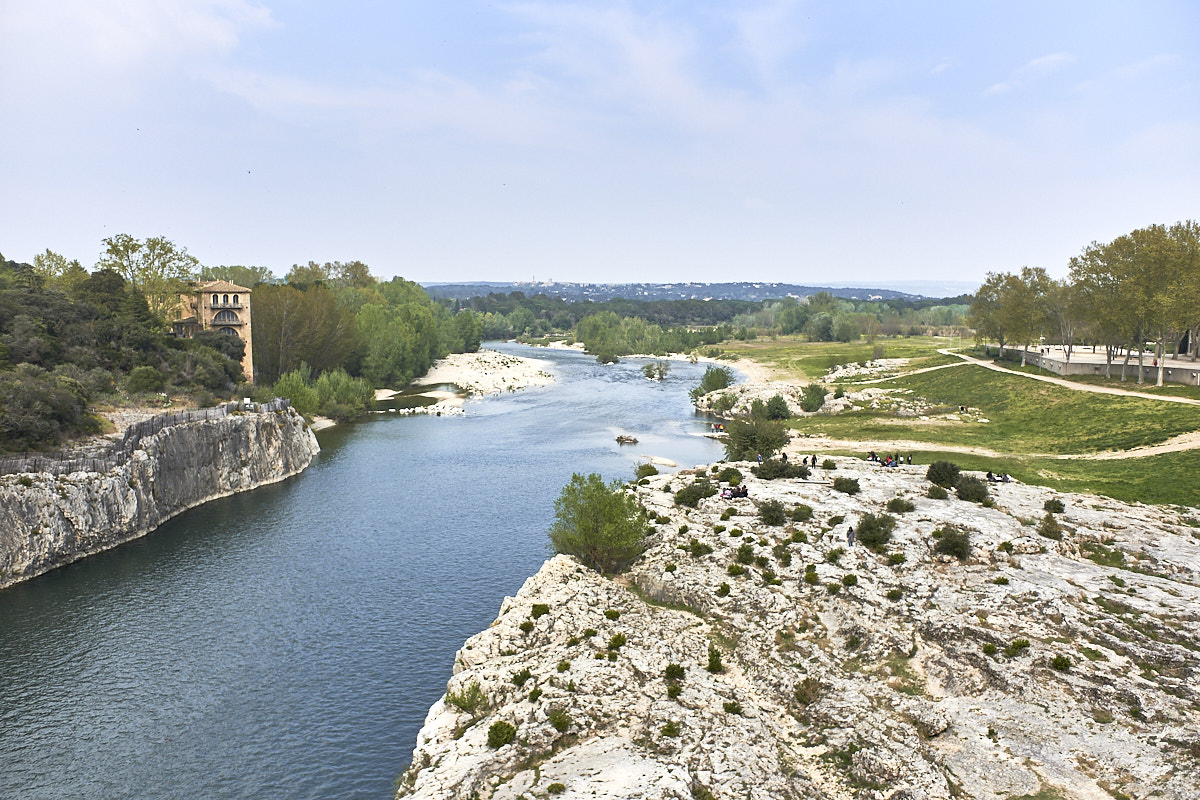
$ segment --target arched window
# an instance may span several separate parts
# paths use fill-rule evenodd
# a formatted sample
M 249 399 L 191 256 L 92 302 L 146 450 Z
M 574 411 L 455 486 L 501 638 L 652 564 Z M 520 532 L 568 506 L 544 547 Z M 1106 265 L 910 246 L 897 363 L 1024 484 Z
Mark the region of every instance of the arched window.
M 228 335 L 239 336 L 238 332 L 234 329 L 229 327 L 223 327 L 219 329 L 220 333 Z
M 219 304 L 219 297 L 217 294 L 213 294 L 212 297 L 212 305 L 215 306 Z
M 232 310 L 224 309 L 217 312 L 213 320 L 215 324 L 221 324 L 240 323 L 240 320 Z
M 227 294 L 223 295 L 223 304 L 228 305 L 229 303 L 229 296 L 230 295 Z
M 235 306 L 239 305 L 239 296 L 235 294 L 232 297 L 232 302 Z

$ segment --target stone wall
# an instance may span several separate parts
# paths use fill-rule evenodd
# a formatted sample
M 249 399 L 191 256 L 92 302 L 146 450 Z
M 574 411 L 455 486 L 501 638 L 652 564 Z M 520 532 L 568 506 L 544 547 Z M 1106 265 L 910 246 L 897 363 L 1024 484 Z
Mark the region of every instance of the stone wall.
M 80 472 L 56 476 L 44 473 L 0 476 L 0 587 L 7 586 L 146 534 L 179 513 L 213 499 L 283 480 L 305 469 L 319 450 L 315 437 L 301 416 L 290 410 L 275 413 L 239 414 L 224 418 L 170 426 L 145 439 L 127 463 L 106 472 Z

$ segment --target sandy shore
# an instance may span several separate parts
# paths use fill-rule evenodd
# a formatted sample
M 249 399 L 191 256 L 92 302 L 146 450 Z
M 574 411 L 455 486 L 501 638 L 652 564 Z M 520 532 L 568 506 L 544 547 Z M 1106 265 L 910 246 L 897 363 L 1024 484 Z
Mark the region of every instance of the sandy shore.
M 490 350 L 481 350 L 475 353 L 453 354 L 437 362 L 426 375 L 415 380 L 413 385 L 424 385 L 448 383 L 456 385 L 470 394 L 479 395 L 497 394 L 537 386 L 547 385 L 554 382 L 550 363 L 542 360 L 508 355 Z

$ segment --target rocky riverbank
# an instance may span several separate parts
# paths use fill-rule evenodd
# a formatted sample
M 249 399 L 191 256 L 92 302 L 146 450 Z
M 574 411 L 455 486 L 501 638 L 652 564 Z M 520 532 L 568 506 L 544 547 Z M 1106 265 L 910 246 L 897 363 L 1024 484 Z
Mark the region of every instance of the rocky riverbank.
M 210 500 L 282 480 L 305 469 L 319 449 L 314 435 L 299 415 L 290 409 L 282 412 L 236 414 L 222 418 L 171 425 L 144 439 L 129 461 L 106 472 L 76 472 L 66 475 L 27 473 L 0 476 L 0 587 L 7 586 L 147 534 L 173 516 Z
M 460 649 L 446 696 L 431 708 L 397 796 L 428 798 L 850 798 L 874 800 L 1192 798 L 1200 796 L 1200 624 L 1200 513 L 1196 509 L 1146 507 L 1012 483 L 989 486 L 994 506 L 929 497 L 924 467 L 882 468 L 852 459 L 836 459 L 837 469 L 800 480 L 760 481 L 741 463 L 749 499 L 704 498 L 695 510 L 674 505 L 672 493 L 695 479 L 688 474 L 653 476 L 635 490 L 656 524 L 646 553 L 618 580 L 604 579 L 564 555 L 552 559 L 501 607 L 497 620 Z M 893 517 L 896 526 L 879 552 L 847 544 L 846 526 L 870 529 L 868 514 Z M 938 543 L 956 531 L 968 535 L 962 559 L 937 552 Z M 852 495 L 833 489 L 832 477 L 856 479 L 862 491 Z

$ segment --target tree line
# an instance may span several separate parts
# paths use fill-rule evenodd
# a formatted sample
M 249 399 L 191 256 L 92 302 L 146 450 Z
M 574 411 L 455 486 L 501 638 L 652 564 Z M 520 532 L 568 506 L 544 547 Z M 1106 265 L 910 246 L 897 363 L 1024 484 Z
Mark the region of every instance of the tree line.
M 1023 267 L 1019 273 L 989 273 L 970 307 L 968 318 L 979 340 L 1022 346 L 1022 365 L 1030 347 L 1042 342 L 1063 346 L 1068 363 L 1076 346 L 1105 347 L 1107 377 L 1111 377 L 1114 358 L 1123 353 L 1121 380 L 1134 353 L 1141 368 L 1147 351 L 1152 353 L 1158 364 L 1157 384 L 1162 386 L 1166 354 L 1187 355 L 1194 361 L 1200 352 L 1200 224 L 1190 220 L 1168 226 L 1156 224 L 1129 232 L 1107 243 L 1092 242 L 1069 261 L 1069 276 L 1063 280 L 1053 280 L 1042 267 Z M 1144 381 L 1138 369 L 1138 383 Z

